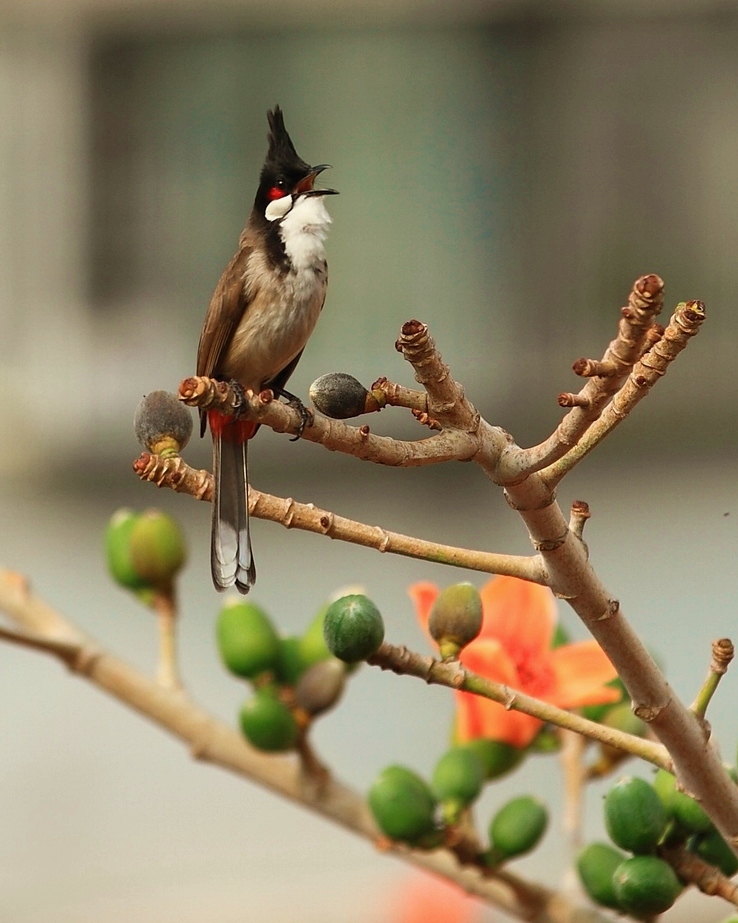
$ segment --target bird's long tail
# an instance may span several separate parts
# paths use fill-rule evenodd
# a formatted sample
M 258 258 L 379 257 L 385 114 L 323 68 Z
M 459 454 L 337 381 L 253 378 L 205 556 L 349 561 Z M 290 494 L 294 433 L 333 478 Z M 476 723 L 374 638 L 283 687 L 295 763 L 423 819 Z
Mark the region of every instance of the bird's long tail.
M 214 486 L 212 506 L 211 547 L 211 572 L 215 589 L 222 591 L 234 585 L 242 593 L 247 593 L 256 580 L 256 571 L 252 553 L 249 526 L 247 452 L 248 441 L 256 430 L 256 425 L 249 421 L 239 421 L 210 411 L 208 417 L 213 439 L 213 466 Z

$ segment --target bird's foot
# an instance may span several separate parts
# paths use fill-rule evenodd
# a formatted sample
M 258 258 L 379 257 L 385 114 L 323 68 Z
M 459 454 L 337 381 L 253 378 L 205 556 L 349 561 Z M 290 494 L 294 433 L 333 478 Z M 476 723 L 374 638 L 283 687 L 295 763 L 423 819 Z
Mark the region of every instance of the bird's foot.
M 290 441 L 296 441 L 300 439 L 305 429 L 308 425 L 312 425 L 313 419 L 312 411 L 309 410 L 297 396 L 281 388 L 279 394 L 287 400 L 288 405 L 294 409 L 300 414 L 301 420 L 297 433 Z
M 236 418 L 240 416 L 244 409 L 248 407 L 248 400 L 245 389 L 237 380 L 233 379 L 228 382 L 229 387 L 233 394 L 233 413 Z

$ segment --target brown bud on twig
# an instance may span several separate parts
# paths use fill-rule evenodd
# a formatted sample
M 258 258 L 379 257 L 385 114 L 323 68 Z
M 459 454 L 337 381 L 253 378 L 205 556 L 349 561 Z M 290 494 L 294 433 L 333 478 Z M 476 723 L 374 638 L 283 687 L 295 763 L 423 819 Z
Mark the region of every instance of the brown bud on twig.
M 144 448 L 157 455 L 170 456 L 178 455 L 188 442 L 193 428 L 192 416 L 173 394 L 159 389 L 146 395 L 139 404 L 134 417 L 134 430 L 138 440 Z
M 573 371 L 580 377 L 601 377 L 603 378 L 612 377 L 618 373 L 618 370 L 614 363 L 586 358 L 580 358 L 572 366 Z
M 369 391 L 354 377 L 347 373 L 334 372 L 325 374 L 314 381 L 309 390 L 309 395 L 316 408 L 326 416 L 335 419 L 347 419 L 364 413 L 375 412 L 381 409 L 383 405 L 378 401 L 376 395 Z

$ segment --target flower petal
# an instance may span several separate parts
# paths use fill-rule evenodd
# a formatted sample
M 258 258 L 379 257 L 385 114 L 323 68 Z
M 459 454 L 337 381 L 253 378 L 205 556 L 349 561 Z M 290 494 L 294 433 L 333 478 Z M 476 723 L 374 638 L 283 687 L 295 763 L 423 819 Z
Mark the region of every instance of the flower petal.
M 416 615 L 423 629 L 427 632 L 427 629 L 430 612 L 435 601 L 440 592 L 439 588 L 435 584 L 428 582 L 419 582 L 412 585 L 408 588 L 408 593 L 415 606 L 416 611 Z
M 463 892 L 460 887 L 437 877 L 418 874 L 403 884 L 385 917 L 389 917 L 392 923 L 471 923 L 480 917 L 480 904 Z
M 501 704 L 471 693 L 457 692 L 456 734 L 460 742 L 483 737 L 509 744 L 516 747 L 523 748 L 531 742 L 542 726 L 542 722 L 533 717 L 511 709 L 507 709 Z
M 550 663 L 556 677 L 555 690 L 548 700 L 562 708 L 571 708 L 586 705 L 603 704 L 616 701 L 620 698 L 620 691 L 604 684 L 616 678 L 617 674 L 614 667 L 605 653 L 594 640 L 565 645 L 550 652 Z
M 480 637 L 493 637 L 499 639 L 507 650 L 514 656 L 516 651 L 523 650 L 529 656 L 546 652 L 550 645 L 557 617 L 555 599 L 548 588 L 513 577 L 498 576 L 487 583 L 480 591 L 483 605 L 484 619 Z
M 492 680 L 519 688 L 519 678 L 515 663 L 499 641 L 492 638 L 474 641 L 462 651 L 460 658 L 465 667 L 481 676 Z

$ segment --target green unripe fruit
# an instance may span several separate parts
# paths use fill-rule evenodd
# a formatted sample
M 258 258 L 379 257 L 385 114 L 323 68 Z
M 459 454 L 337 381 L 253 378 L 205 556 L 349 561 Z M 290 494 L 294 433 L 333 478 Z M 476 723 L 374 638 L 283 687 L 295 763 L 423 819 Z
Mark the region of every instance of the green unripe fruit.
M 621 863 L 612 875 L 615 894 L 620 909 L 637 916 L 650 916 L 662 913 L 671 907 L 681 892 L 682 887 L 672 867 L 661 859 L 651 856 L 634 856 Z
M 461 650 L 479 635 L 481 629 L 483 615 L 481 598 L 476 588 L 468 583 L 460 583 L 447 588 L 438 595 L 431 609 L 428 626 L 429 632 L 438 645 L 442 660 L 455 659 Z
M 614 843 L 624 849 L 638 854 L 652 852 L 665 832 L 667 821 L 667 813 L 655 789 L 644 780 L 634 777 L 625 777 L 608 792 L 605 798 L 604 812 L 607 831 Z
M 298 735 L 298 728 L 295 720 L 288 707 L 269 690 L 258 690 L 252 698 L 245 703 L 240 712 L 240 723 L 243 734 L 252 745 L 258 749 L 270 752 L 286 751 L 294 748 Z
M 295 698 L 297 705 L 310 715 L 314 717 L 328 710 L 338 702 L 344 690 L 346 681 L 346 664 L 332 657 L 312 665 L 304 672 L 295 688 Z
M 738 871 L 738 859 L 719 832 L 715 829 L 701 836 L 696 837 L 689 843 L 689 849 L 711 865 L 718 867 L 723 874 L 730 878 Z
M 113 578 L 120 586 L 132 590 L 139 590 L 149 586 L 134 566 L 131 555 L 130 537 L 133 528 L 140 515 L 129 509 L 123 508 L 115 512 L 107 524 L 105 535 L 105 549 L 107 562 L 110 573 Z
M 521 763 L 526 754 L 525 750 L 502 742 L 485 738 L 477 738 L 466 742 L 463 746 L 475 752 L 482 762 L 486 780 L 492 780 L 500 777 L 509 772 Z
M 473 750 L 465 747 L 455 747 L 448 750 L 437 763 L 432 776 L 432 790 L 437 799 L 443 803 L 444 816 L 448 823 L 457 822 L 460 811 L 474 801 L 481 792 L 485 776 L 483 762 Z
M 382 617 L 376 606 L 364 595 L 349 595 L 338 599 L 329 606 L 325 616 L 323 627 L 325 641 L 330 652 L 339 659 L 348 663 L 354 663 L 366 659 L 378 650 L 384 638 L 384 625 Z
M 300 639 L 300 656 L 303 663 L 306 667 L 332 656 L 325 640 L 323 627 L 328 605 L 321 608 Z
M 369 790 L 368 801 L 371 811 L 380 830 L 390 839 L 412 843 L 433 832 L 435 825 L 435 813 L 436 803 L 430 788 L 422 778 L 407 768 L 400 766 L 389 766 L 381 772 Z
M 660 768 L 654 779 L 654 786 L 668 814 L 674 818 L 684 830 L 690 833 L 707 833 L 714 830 L 714 825 L 710 818 L 704 810 L 694 799 L 677 789 L 675 776 Z
M 133 567 L 146 583 L 163 592 L 170 592 L 175 577 L 186 561 L 186 549 L 184 537 L 177 523 L 166 514 L 158 510 L 150 509 L 138 516 L 130 531 L 130 554 Z
M 300 638 L 291 636 L 279 639 L 279 653 L 275 667 L 275 680 L 284 685 L 294 686 L 305 671 L 305 667 L 300 650 Z
M 577 868 L 580 879 L 585 890 L 591 899 L 599 905 L 615 909 L 619 909 L 619 903 L 615 893 L 613 875 L 616 869 L 621 865 L 625 858 L 623 854 L 609 845 L 602 843 L 592 843 L 583 849 L 577 859 Z
M 520 796 L 509 801 L 494 815 L 489 828 L 489 834 L 493 863 L 505 861 L 533 850 L 544 834 L 548 824 L 548 812 L 546 806 L 534 796 Z
M 281 650 L 280 640 L 268 616 L 257 605 L 236 599 L 227 600 L 219 614 L 216 629 L 217 642 L 221 657 L 226 667 L 234 674 L 247 679 L 252 679 L 262 673 L 275 669 L 279 661 Z

